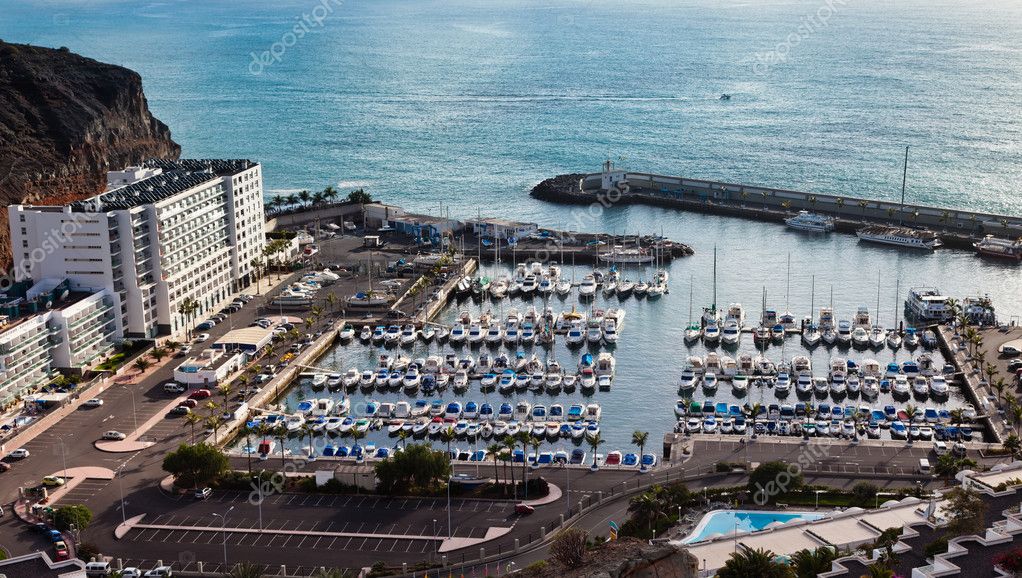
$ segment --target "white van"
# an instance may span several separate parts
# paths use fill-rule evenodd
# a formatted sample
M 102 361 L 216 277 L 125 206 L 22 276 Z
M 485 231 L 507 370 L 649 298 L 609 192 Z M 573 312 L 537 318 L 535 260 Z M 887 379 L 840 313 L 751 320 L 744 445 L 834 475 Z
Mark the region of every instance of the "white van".
M 112 573 L 111 565 L 105 561 L 100 562 L 88 562 L 85 566 L 85 573 L 87 577 L 103 577 L 110 576 Z
M 919 458 L 919 472 L 923 474 L 931 474 L 931 469 L 930 462 L 925 458 Z
M 164 385 L 164 391 L 168 393 L 182 393 L 188 389 L 184 385 L 173 382 L 169 382 Z
M 936 441 L 933 446 L 933 450 L 936 455 L 939 456 L 946 454 L 950 451 L 947 445 L 944 441 Z

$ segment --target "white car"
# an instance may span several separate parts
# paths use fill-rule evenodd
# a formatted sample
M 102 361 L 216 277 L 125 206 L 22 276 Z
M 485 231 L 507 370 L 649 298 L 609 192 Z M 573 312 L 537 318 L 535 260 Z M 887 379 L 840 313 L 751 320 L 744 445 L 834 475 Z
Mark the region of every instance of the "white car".
M 121 578 L 143 578 L 143 573 L 139 568 L 135 567 L 127 567 L 122 570 L 120 574 Z
M 104 404 L 104 400 L 97 398 L 93 398 L 84 402 L 83 405 L 90 408 L 99 407 Z
M 195 343 L 201 343 L 209 339 L 210 338 L 210 334 L 206 333 L 202 333 L 198 335 L 197 335 L 195 339 L 194 340 Z
M 170 566 L 158 566 L 146 572 L 144 575 L 147 578 L 161 578 L 174 576 L 172 570 Z
M 126 439 L 126 434 L 114 430 L 103 433 L 102 438 L 104 440 L 116 441 L 120 441 Z
M 30 456 L 30 451 L 24 448 L 19 448 L 12 451 L 9 455 L 9 457 L 15 459 L 22 459 L 26 458 Z

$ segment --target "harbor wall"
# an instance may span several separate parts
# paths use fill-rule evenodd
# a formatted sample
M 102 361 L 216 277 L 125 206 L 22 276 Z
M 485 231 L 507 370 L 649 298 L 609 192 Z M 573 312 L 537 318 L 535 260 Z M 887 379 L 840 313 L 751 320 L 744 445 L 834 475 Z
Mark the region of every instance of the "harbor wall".
M 779 222 L 803 209 L 836 217 L 838 231 L 851 232 L 866 223 L 901 224 L 907 226 L 924 227 L 940 233 L 946 245 L 971 249 L 971 243 L 988 234 L 1008 238 L 1022 237 L 1022 217 L 1003 215 L 882 200 L 792 190 L 637 172 L 611 171 L 582 175 L 570 180 L 556 176 L 538 185 L 531 192 L 534 197 L 559 203 L 586 204 L 595 202 L 619 204 L 636 203 Z

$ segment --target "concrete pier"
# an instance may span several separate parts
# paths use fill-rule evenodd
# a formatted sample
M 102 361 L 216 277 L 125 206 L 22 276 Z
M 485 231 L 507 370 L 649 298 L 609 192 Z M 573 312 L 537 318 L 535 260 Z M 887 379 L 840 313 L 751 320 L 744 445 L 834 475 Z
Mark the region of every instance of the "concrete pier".
M 851 233 L 866 224 L 878 223 L 926 228 L 938 233 L 947 246 L 971 249 L 973 242 L 988 234 L 1006 238 L 1022 237 L 1022 217 L 1011 216 L 898 202 L 894 200 L 866 199 L 856 197 L 781 189 L 736 183 L 730 183 L 648 173 L 621 171 L 610 169 L 600 173 L 564 175 L 543 181 L 533 189 L 532 196 L 553 202 L 575 204 L 645 204 L 754 219 L 780 222 L 802 210 L 829 215 L 835 218 L 838 231 Z

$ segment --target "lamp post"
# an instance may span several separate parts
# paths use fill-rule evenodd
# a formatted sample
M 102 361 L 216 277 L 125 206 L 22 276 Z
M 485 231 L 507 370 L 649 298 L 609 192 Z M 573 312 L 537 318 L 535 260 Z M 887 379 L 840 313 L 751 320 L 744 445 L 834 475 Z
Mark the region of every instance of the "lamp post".
M 814 509 L 818 509 L 819 507 L 819 495 L 826 492 L 826 490 L 819 490 L 819 489 L 814 491 L 815 495 L 815 505 Z
M 436 528 L 437 520 L 435 519 L 432 520 L 433 526 L 434 545 L 434 549 L 433 554 L 435 555 L 438 551 L 438 546 L 436 538 L 437 536 L 437 530 Z
M 879 506 L 879 497 L 882 496 L 892 496 L 896 495 L 896 494 L 889 492 L 879 492 L 875 494 L 875 508 L 876 510 Z
M 127 464 L 123 463 L 117 468 L 116 474 L 118 481 L 120 497 L 120 508 L 122 512 L 122 524 L 126 524 L 126 516 L 124 496 L 123 489 L 123 467 Z
M 223 514 L 214 513 L 211 515 L 221 518 L 222 522 L 223 546 L 224 566 L 226 571 L 228 568 L 227 543 L 226 536 L 226 521 L 227 515 L 235 508 L 232 506 Z

